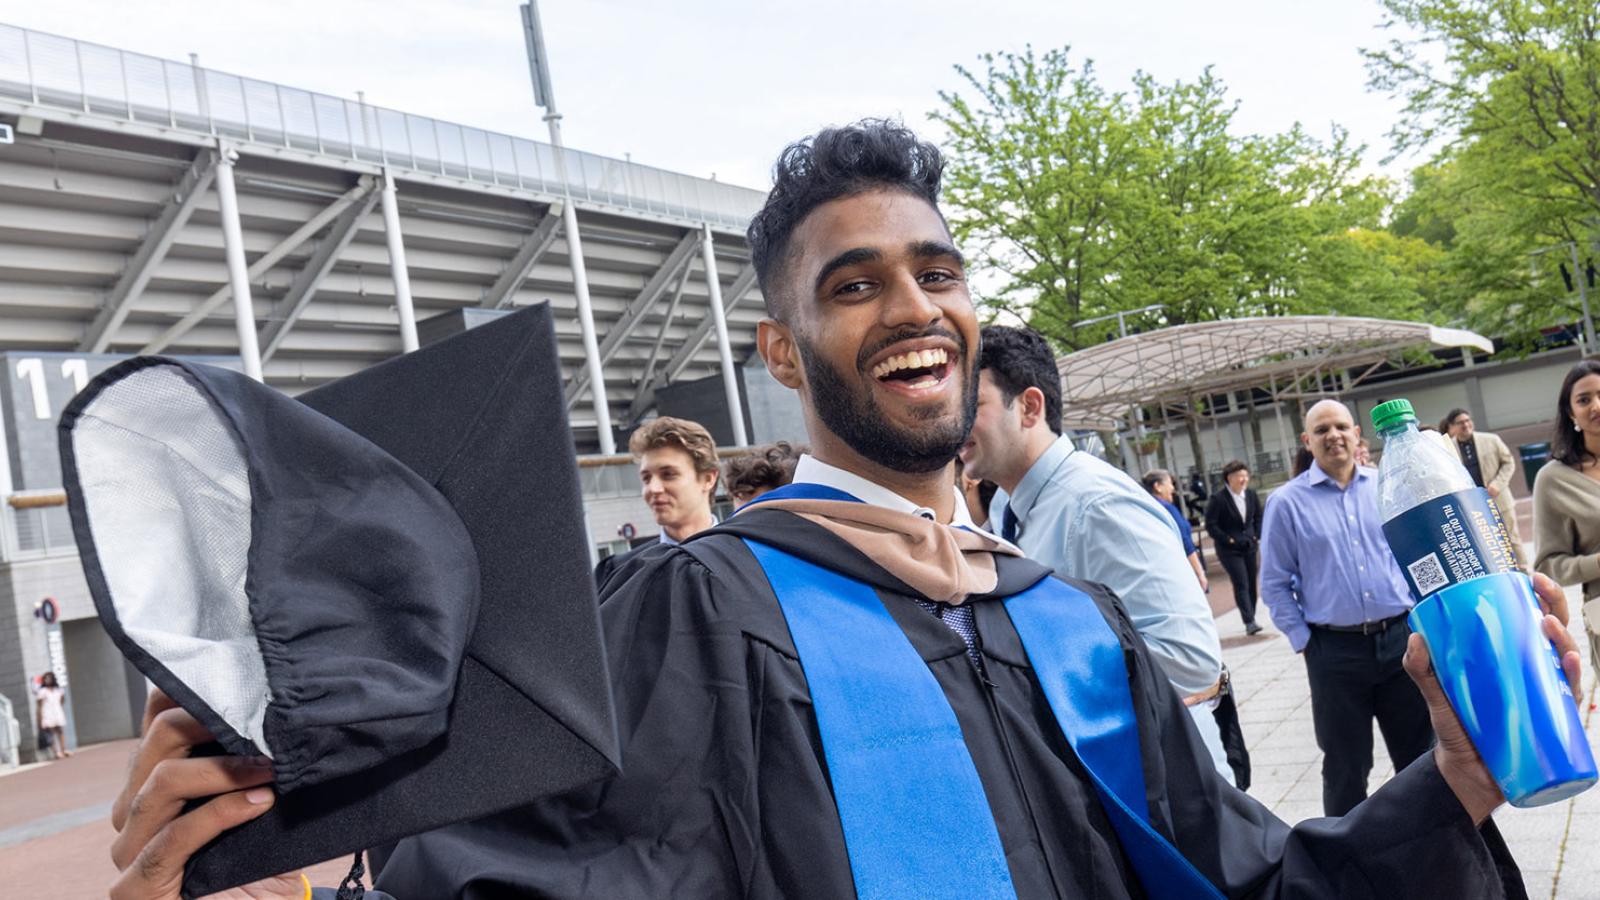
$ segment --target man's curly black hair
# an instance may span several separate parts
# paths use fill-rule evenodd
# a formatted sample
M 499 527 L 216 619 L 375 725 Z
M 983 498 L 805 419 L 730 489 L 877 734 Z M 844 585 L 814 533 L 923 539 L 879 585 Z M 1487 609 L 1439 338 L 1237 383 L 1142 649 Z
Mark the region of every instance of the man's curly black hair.
M 865 119 L 847 126 L 826 128 L 785 148 L 774 167 L 774 186 L 748 228 L 747 238 L 768 314 L 780 320 L 786 319 L 785 298 L 780 298 L 775 280 L 788 260 L 790 240 L 795 229 L 816 207 L 840 198 L 878 189 L 901 190 L 926 200 L 936 210 L 944 164 L 941 151 L 896 121 L 881 119 Z

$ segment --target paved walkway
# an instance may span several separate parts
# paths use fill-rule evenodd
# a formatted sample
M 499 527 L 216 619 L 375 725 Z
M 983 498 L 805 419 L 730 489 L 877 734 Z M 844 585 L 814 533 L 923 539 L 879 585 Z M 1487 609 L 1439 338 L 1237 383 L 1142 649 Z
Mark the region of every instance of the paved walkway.
M 1264 605 L 1256 618 L 1267 630 L 1247 638 L 1232 599 L 1232 588 L 1209 545 L 1204 549 L 1211 588 L 1209 597 L 1238 694 L 1241 723 L 1252 757 L 1252 794 L 1283 820 L 1293 823 L 1322 815 L 1320 769 L 1322 755 L 1315 744 L 1305 666 L 1282 635 L 1274 629 Z M 1564 803 L 1525 811 L 1505 806 L 1494 818 L 1524 874 L 1529 897 L 1535 900 L 1600 900 L 1600 788 L 1596 787 Z M 1571 620 L 1568 627 L 1577 638 L 1585 668 L 1583 717 L 1591 746 L 1600 757 L 1600 692 L 1588 656 L 1581 618 L 1581 595 L 1576 587 L 1567 591 Z M 1369 786 L 1369 793 L 1393 775 L 1393 768 L 1374 725 L 1374 769 Z M 1519 531 L 1529 558 L 1533 557 L 1531 500 L 1518 500 Z
M 7 900 L 91 900 L 104 897 L 117 874 L 109 855 L 115 834 L 109 822 L 109 809 L 126 775 L 129 756 L 135 742 L 127 740 L 82 747 L 70 758 L 0 773 L 0 898 Z M 348 859 L 321 864 L 310 871 L 317 884 L 335 885 L 350 867 Z
M 1322 815 L 1320 768 L 1322 756 L 1314 740 L 1305 665 L 1263 616 L 1266 632 L 1246 638 L 1238 611 L 1230 611 L 1217 619 L 1225 656 L 1238 692 L 1241 723 L 1252 756 L 1253 782 L 1249 792 L 1290 823 Z M 1504 807 L 1493 817 L 1523 871 L 1529 898 L 1559 900 L 1600 899 L 1600 853 L 1596 852 L 1596 836 L 1600 834 L 1600 787 L 1565 802 L 1529 810 Z M 1600 715 L 1591 707 L 1596 698 L 1596 681 L 1585 652 L 1585 723 L 1591 746 L 1600 754 Z M 1379 735 L 1374 733 L 1375 763 L 1370 789 L 1375 790 L 1394 773 Z M 1577 590 L 1568 593 L 1573 619 L 1569 626 L 1584 647 Z

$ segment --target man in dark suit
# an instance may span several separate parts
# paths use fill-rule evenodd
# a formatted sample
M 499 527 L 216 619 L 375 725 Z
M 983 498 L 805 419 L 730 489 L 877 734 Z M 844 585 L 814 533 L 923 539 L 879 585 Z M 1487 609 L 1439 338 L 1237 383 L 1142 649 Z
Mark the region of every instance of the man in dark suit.
M 1242 460 L 1232 460 L 1222 469 L 1226 488 L 1211 497 L 1206 508 L 1205 521 L 1207 532 L 1213 539 L 1219 560 L 1232 582 L 1234 597 L 1249 636 L 1264 630 L 1254 621 L 1257 603 L 1258 551 L 1262 525 L 1262 503 L 1257 493 L 1249 488 L 1250 470 Z

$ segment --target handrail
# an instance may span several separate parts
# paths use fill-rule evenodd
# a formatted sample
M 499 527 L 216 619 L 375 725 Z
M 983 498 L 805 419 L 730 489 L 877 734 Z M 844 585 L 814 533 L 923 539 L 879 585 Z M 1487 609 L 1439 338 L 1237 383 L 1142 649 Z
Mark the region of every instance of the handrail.
M 59 489 L 18 491 L 9 495 L 4 498 L 6 505 L 16 509 L 30 509 L 63 506 L 67 503 L 66 491 Z
M 8 697 L 0 693 L 0 768 L 13 768 L 20 765 L 20 724 L 14 713 L 14 705 Z
M 78 113 L 274 147 L 561 196 L 569 189 L 576 200 L 743 231 L 764 200 L 764 192 L 566 148 L 563 173 L 549 144 L 406 113 L 383 107 L 0 23 L 0 96 Z

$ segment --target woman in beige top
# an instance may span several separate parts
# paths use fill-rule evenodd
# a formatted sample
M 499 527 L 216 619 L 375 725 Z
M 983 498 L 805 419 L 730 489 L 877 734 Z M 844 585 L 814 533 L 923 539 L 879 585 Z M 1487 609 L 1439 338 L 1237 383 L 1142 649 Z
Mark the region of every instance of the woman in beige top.
M 1580 360 L 1565 377 L 1560 392 L 1551 462 L 1538 471 L 1533 492 L 1536 558 L 1535 568 L 1564 585 L 1583 584 L 1583 612 L 1593 663 L 1600 668 L 1600 358 Z

